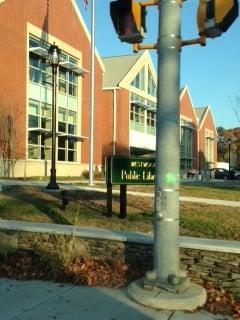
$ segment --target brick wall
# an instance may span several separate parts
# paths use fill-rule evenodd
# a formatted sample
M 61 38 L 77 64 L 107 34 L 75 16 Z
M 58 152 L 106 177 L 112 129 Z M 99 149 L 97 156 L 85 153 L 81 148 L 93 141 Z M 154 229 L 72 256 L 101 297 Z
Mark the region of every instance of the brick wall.
M 182 93 L 180 101 L 180 117 L 186 117 L 186 120 L 189 119 L 188 121 L 191 121 L 192 125 L 192 144 L 193 164 L 193 169 L 198 170 L 198 134 L 197 130 L 198 126 L 196 117 L 191 100 L 189 93 L 187 89 L 182 89 L 184 90 Z
M 40 0 L 16 0 L 14 1 L 7 1 L 0 4 L 0 32 L 1 42 L 0 61 L 1 65 L 0 72 L 0 100 L 1 110 L 6 111 L 16 116 L 17 120 L 16 128 L 17 132 L 17 146 L 16 151 L 18 158 L 23 159 L 25 155 L 26 131 L 26 98 L 27 60 L 27 21 L 35 26 L 82 52 L 83 60 L 83 68 L 90 70 L 90 43 L 84 30 L 80 23 L 71 1 L 61 0 L 56 1 Z M 94 162 L 101 165 L 102 155 L 101 142 L 102 134 L 101 130 L 102 118 L 101 106 L 102 74 L 102 69 L 97 58 L 95 64 L 95 111 Z M 84 78 L 82 84 L 82 135 L 89 136 L 90 82 L 90 76 L 88 73 Z M 88 163 L 88 139 L 82 143 L 82 163 Z

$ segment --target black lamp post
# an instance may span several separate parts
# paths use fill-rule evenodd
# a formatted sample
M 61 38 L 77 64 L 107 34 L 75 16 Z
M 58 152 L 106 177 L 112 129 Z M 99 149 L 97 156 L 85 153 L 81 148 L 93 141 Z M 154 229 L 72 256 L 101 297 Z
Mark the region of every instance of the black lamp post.
M 231 176 L 230 170 L 231 166 L 230 168 L 231 162 L 231 140 L 230 137 L 227 141 L 228 145 L 228 156 L 229 168 L 228 177 L 230 180 Z
M 51 45 L 48 51 L 48 60 L 52 67 L 52 142 L 51 159 L 50 183 L 47 185 L 47 189 L 56 190 L 54 189 L 59 189 L 59 187 L 56 181 L 56 99 L 57 77 L 57 69 L 59 65 L 60 55 L 61 50 L 60 50 L 58 46 L 54 44 L 52 45 Z

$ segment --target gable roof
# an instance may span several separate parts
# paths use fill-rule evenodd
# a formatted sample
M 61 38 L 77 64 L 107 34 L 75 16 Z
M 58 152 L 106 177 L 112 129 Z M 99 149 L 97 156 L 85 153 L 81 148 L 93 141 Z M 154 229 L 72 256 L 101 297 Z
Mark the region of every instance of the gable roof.
M 200 125 L 205 115 L 208 108 L 209 107 L 202 107 L 200 108 L 195 108 L 196 116 L 197 116 L 198 124 Z
M 121 81 L 126 75 L 141 56 L 141 54 L 130 54 L 132 55 L 117 56 L 107 57 L 103 57 L 102 60 L 105 67 L 105 73 L 103 79 L 103 87 L 105 88 L 118 86 Z
M 180 89 L 180 110 L 181 108 L 181 102 L 185 96 L 186 95 L 187 95 L 190 101 L 191 107 L 193 113 L 197 124 L 199 124 L 198 117 L 196 110 L 194 107 L 194 106 L 191 95 L 189 89 L 187 85 L 184 86 L 184 87 Z
M 201 116 L 201 120 L 199 117 L 199 130 L 201 130 L 201 128 L 202 128 L 205 121 L 208 115 L 210 116 L 215 130 L 216 135 L 217 135 L 217 131 L 213 116 L 212 115 L 211 109 L 210 106 L 208 106 L 204 108 L 195 108 L 198 109 L 199 115 Z

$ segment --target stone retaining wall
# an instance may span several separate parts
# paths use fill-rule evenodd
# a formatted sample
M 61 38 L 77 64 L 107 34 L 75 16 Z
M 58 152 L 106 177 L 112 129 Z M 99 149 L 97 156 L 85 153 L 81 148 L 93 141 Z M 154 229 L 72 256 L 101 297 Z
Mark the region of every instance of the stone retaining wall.
M 208 250 L 203 250 L 187 248 L 180 248 L 181 269 L 186 270 L 191 279 L 199 283 L 211 281 L 219 285 L 233 293 L 240 300 L 240 253 L 221 252 Z M 81 239 L 80 245 L 76 245 L 76 250 L 81 250 L 82 254 L 89 254 L 91 257 L 106 260 L 118 259 L 123 260 L 132 265 L 140 265 L 143 271 L 152 269 L 152 256 L 153 248 L 152 243 L 138 243 L 134 241 L 123 241 L 82 236 L 82 237 L 77 236 L 77 240 Z M 44 251 L 49 251 L 55 254 L 69 254 L 70 243 L 76 236 L 68 235 L 59 235 L 40 232 L 17 231 L 11 230 L 12 231 L 1 230 L 7 233 L 13 235 L 18 238 L 18 247 Z

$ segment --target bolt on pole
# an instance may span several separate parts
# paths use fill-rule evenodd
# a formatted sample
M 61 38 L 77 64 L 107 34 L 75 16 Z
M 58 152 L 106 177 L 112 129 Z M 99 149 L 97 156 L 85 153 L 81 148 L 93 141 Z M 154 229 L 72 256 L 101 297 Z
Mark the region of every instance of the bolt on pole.
M 181 43 L 180 32 L 180 13 L 181 9 L 179 0 L 161 0 L 159 3 L 159 35 L 157 49 L 158 47 L 158 81 L 157 104 L 156 146 L 156 169 L 155 192 L 154 219 L 154 269 L 156 276 L 157 285 L 165 287 L 169 285 L 178 284 L 179 274 L 179 198 L 180 154 L 179 117 L 180 68 L 180 48 Z

